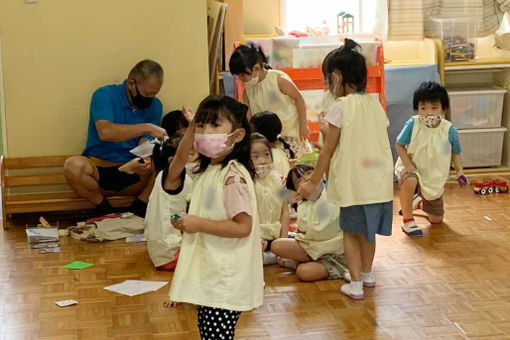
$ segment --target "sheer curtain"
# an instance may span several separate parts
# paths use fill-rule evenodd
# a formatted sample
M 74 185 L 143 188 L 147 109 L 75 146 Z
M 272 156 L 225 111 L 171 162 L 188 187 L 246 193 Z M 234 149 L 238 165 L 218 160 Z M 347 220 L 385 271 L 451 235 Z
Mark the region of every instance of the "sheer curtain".
M 455 17 L 470 17 L 478 20 L 480 24 L 479 29 L 479 36 L 482 37 L 493 33 L 498 30 L 502 19 L 505 12 L 510 10 L 510 0 L 392 0 L 388 2 L 388 39 L 393 40 L 413 40 L 420 39 L 429 34 L 428 19 L 429 16 L 438 16 L 450 18 Z

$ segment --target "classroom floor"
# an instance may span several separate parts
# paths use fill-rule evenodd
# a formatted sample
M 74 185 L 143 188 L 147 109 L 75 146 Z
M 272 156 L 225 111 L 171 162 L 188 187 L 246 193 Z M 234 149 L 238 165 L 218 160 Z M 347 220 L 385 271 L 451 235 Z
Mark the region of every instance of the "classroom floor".
M 423 238 L 410 238 L 400 231 L 400 217 L 394 219 L 393 237 L 379 237 L 374 267 L 377 283 L 376 289 L 365 289 L 365 299 L 361 301 L 350 300 L 339 292 L 340 281 L 325 281 L 314 283 L 300 283 L 291 271 L 274 266 L 265 268 L 266 291 L 264 305 L 256 311 L 242 314 L 237 328 L 236 339 L 397 339 L 458 339 L 475 338 L 510 339 L 510 195 L 504 194 L 479 197 L 467 189 L 450 188 L 446 194 L 446 224 L 427 230 Z M 29 248 L 24 231 L 25 223 L 17 221 L 8 231 L 0 231 L 0 339 L 198 339 L 193 306 L 182 305 L 174 309 L 166 309 L 161 305 L 168 292 L 168 285 L 156 292 L 134 297 L 123 296 L 106 291 L 103 287 L 126 279 L 171 280 L 171 274 L 154 270 L 147 253 L 145 244 L 127 244 L 123 240 L 99 244 L 89 244 L 66 238 L 62 239 L 62 252 L 58 254 L 42 254 Z M 61 267 L 75 260 L 93 263 L 92 267 L 79 271 L 71 271 Z M 76 298 L 78 305 L 64 308 L 57 307 L 53 301 Z M 427 223 L 419 218 L 418 223 Z

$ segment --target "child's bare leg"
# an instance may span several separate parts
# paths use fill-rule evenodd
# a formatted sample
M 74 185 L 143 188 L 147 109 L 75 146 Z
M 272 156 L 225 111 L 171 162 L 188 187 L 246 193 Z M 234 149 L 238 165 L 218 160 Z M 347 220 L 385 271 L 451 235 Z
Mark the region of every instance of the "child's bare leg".
M 365 237 L 364 235 L 360 235 L 361 249 L 361 271 L 365 273 L 370 273 L 372 269 L 373 260 L 375 255 L 376 245 L 375 241 L 373 242 L 368 242 Z
M 286 258 L 294 260 L 300 262 L 309 262 L 309 258 L 307 254 L 295 239 L 284 238 L 280 238 L 273 241 L 271 245 L 271 250 L 275 255 Z
M 431 224 L 440 224 L 443 222 L 444 214 L 443 216 L 439 216 L 430 214 L 426 214 L 428 215 L 428 218 Z
M 399 195 L 401 206 L 404 221 L 413 218 L 413 199 L 418 183 L 417 177 L 409 177 L 404 180 L 400 186 L 400 191 Z
M 310 262 L 301 264 L 297 267 L 296 274 L 299 280 L 306 282 L 311 282 L 326 279 L 328 278 L 329 274 L 326 268 L 322 263 L 318 262 Z
M 344 250 L 347 261 L 348 268 L 351 276 L 351 280 L 356 282 L 361 281 L 360 273 L 362 265 L 361 254 L 361 246 L 359 240 L 359 235 L 365 237 L 359 233 L 344 232 Z

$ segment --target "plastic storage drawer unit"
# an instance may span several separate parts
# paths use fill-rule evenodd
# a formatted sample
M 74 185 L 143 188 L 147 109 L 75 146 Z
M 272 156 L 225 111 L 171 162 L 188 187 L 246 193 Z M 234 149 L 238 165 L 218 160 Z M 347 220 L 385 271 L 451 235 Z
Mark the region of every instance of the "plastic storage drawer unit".
M 447 117 L 457 129 L 468 129 L 491 128 L 496 128 L 501 126 L 503 104 L 504 96 L 507 90 L 497 87 L 486 89 L 449 89 L 450 104 L 451 112 Z
M 461 156 L 464 167 L 483 167 L 500 166 L 502 155 L 504 134 L 508 130 L 504 127 L 491 129 L 482 129 L 458 130 L 460 143 L 462 149 Z

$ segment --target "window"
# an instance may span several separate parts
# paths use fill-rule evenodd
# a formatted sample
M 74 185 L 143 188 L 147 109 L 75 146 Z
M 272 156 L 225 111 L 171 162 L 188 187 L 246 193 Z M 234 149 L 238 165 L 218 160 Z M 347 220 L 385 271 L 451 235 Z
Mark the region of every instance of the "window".
M 288 32 L 295 30 L 306 32 L 308 26 L 315 30 L 329 31 L 329 34 L 336 34 L 338 30 L 342 31 L 342 27 L 337 28 L 337 15 L 342 12 L 352 15 L 354 23 L 353 27 L 354 33 L 372 33 L 376 20 L 376 12 L 377 2 L 382 0 L 285 0 L 281 0 L 282 6 L 282 19 L 283 25 Z M 349 23 L 343 26 L 349 29 Z M 345 21 L 350 20 L 347 14 Z M 340 19 L 340 26 L 342 25 L 342 19 Z

